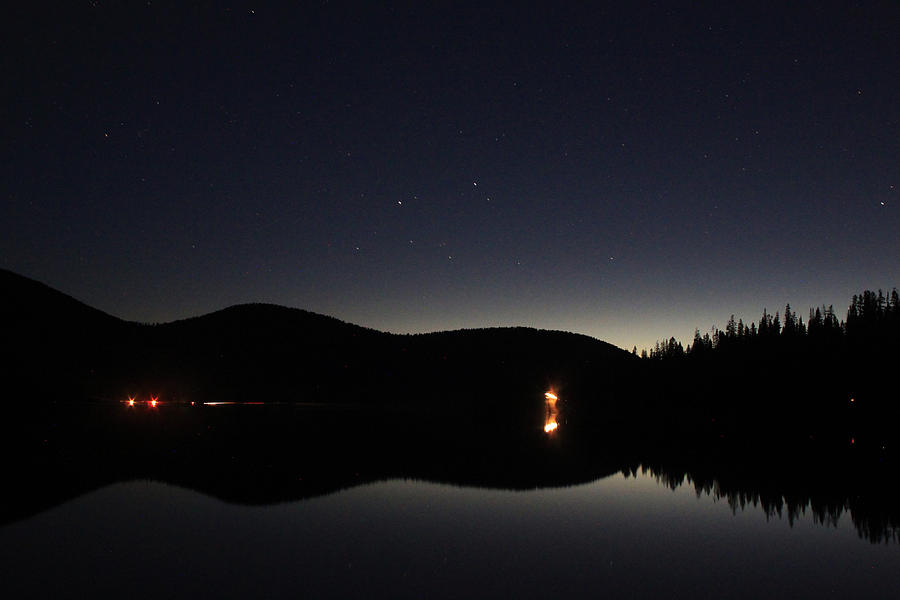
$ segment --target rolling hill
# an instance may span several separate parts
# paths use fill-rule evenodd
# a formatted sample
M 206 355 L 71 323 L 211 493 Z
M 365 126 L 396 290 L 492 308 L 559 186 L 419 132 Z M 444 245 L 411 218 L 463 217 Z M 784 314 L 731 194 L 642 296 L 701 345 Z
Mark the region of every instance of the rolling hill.
M 6 334 L 2 352 L 2 377 L 9 387 L 35 397 L 121 399 L 127 394 L 161 394 L 172 400 L 206 399 L 428 405 L 438 401 L 462 406 L 477 401 L 480 410 L 502 409 L 506 399 L 549 387 L 576 389 L 600 385 L 608 387 L 634 357 L 618 348 L 585 335 L 521 327 L 460 330 L 411 335 L 384 333 L 299 309 L 263 304 L 235 305 L 210 314 L 159 325 L 148 325 L 125 321 L 99 311 L 45 285 L 7 271 L 0 271 L 0 301 Z

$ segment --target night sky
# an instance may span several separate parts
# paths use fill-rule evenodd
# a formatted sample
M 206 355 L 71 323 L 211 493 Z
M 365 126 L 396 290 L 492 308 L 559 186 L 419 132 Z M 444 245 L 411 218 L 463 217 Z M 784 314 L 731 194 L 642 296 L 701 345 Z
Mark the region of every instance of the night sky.
M 202 314 L 236 303 L 263 301 L 302 308 L 383 330 L 403 333 L 510 324 L 583 332 L 630 350 L 673 335 L 685 341 L 736 314 L 749 322 L 788 303 L 804 317 L 810 305 L 833 303 L 842 317 L 853 292 L 900 286 L 900 2 L 867 3 L 633 3 L 554 3 L 538 9 L 515 3 L 377 5 L 373 3 L 221 4 L 200 8 L 154 3 L 71 2 L 3 9 L 0 266 L 40 281 L 129 321 L 161 322 Z

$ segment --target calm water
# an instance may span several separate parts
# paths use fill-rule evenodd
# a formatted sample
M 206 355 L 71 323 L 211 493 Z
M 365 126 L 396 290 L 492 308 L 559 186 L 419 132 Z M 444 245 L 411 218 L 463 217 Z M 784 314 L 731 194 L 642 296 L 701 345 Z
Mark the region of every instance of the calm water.
M 0 529 L 0 597 L 121 597 L 135 598 L 262 597 L 416 597 L 439 598 L 490 597 L 710 597 L 900 597 L 900 544 L 874 544 L 860 539 L 845 513 L 835 528 L 814 523 L 810 515 L 790 523 L 753 507 L 734 513 L 727 502 L 696 494 L 690 485 L 673 491 L 646 474 L 635 477 L 617 475 L 582 486 L 530 491 L 498 491 L 401 480 L 365 485 L 314 499 L 263 507 L 235 506 L 182 488 L 142 481 L 113 485 Z

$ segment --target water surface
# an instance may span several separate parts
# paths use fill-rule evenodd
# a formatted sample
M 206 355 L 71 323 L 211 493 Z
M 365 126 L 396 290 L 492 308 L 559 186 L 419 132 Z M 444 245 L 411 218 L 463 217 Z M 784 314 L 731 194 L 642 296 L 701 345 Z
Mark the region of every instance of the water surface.
M 845 512 L 834 527 L 817 524 L 809 514 L 790 522 L 751 506 L 743 511 L 685 485 L 672 490 L 644 471 L 634 477 L 615 475 L 585 485 L 524 491 L 493 490 L 399 479 L 367 484 L 315 498 L 269 506 L 239 506 L 171 485 L 141 480 L 111 485 L 34 516 L 0 527 L 0 590 L 4 597 L 82 597 L 119 595 L 138 598 L 239 597 L 417 597 L 440 598 L 483 597 L 900 597 L 900 544 L 877 544 L 861 539 Z

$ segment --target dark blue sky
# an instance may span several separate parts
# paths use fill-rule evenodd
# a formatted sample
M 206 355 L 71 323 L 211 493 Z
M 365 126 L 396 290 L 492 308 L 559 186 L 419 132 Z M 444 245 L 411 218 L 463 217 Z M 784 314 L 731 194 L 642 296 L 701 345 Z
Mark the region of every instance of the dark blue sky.
M 42 281 L 124 319 L 164 322 L 242 302 L 263 301 L 304 308 L 384 330 L 402 332 L 501 325 L 527 325 L 584 332 L 629 349 L 672 335 L 685 340 L 734 314 L 751 321 L 790 302 L 803 316 L 810 305 L 833 302 L 841 314 L 856 291 L 900 284 L 900 3 L 747 3 L 739 9 L 720 3 L 592 3 L 592 8 L 480 3 L 382 7 L 371 3 L 235 4 L 186 9 L 181 4 L 62 3 L 56 10 L 20 6 L 4 18 L 0 266 Z

